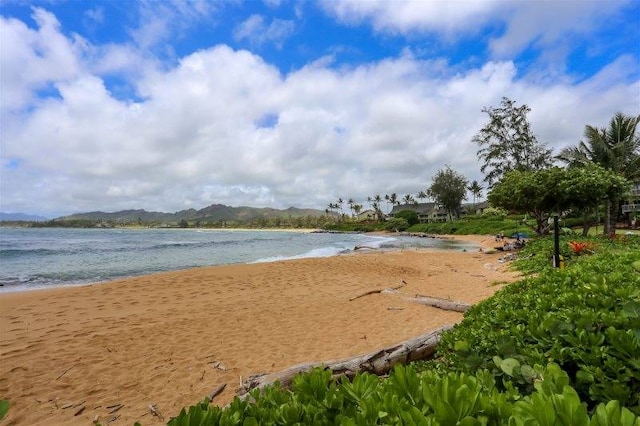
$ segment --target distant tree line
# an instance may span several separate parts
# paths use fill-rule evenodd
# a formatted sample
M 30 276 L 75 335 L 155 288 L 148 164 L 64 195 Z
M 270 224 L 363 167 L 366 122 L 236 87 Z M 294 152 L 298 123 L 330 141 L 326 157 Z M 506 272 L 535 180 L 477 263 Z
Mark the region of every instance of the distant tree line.
M 599 222 L 600 212 L 604 212 L 604 235 L 615 234 L 615 225 L 621 218 L 620 200 L 638 198 L 630 190 L 632 182 L 640 182 L 640 136 L 637 131 L 640 115 L 634 117 L 618 113 L 611 119 L 608 127 L 602 129 L 586 124 L 584 139 L 574 146 L 566 147 L 557 155 L 543 143 L 538 141 L 527 118 L 530 109 L 526 104 L 519 106 L 505 96 L 498 107 L 488 107 L 481 110 L 488 115 L 488 121 L 471 140 L 478 146 L 477 156 L 481 163 L 480 171 L 484 174 L 488 193 L 488 199 L 492 206 L 512 212 L 525 214 L 535 219 L 534 230 L 541 234 L 549 232 L 548 219 L 552 214 L 582 216 L 583 233 L 587 233 L 590 227 Z M 485 188 L 477 181 L 469 182 L 467 178 L 446 164 L 443 169 L 437 170 L 430 185 L 417 193 L 400 196 L 396 193 L 368 196 L 366 200 L 368 206 L 374 213 L 374 221 L 385 222 L 384 203 L 390 209 L 399 204 L 414 205 L 425 199 L 430 199 L 447 212 L 450 218 L 458 218 L 464 200 L 471 194 L 474 206 Z M 348 216 L 344 209 L 344 200 L 341 196 L 336 202 L 329 203 L 325 213 L 334 221 L 343 221 L 356 218 L 364 206 L 349 198 L 346 204 L 350 211 Z M 626 221 L 636 220 L 637 212 L 627 213 Z

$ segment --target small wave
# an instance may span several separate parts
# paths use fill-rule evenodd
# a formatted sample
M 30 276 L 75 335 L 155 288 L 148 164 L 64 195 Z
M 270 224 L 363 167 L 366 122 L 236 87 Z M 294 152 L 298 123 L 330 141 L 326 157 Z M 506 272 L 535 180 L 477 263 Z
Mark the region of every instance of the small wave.
M 58 254 L 60 253 L 60 250 L 48 249 L 40 248 L 42 249 L 4 249 L 0 250 L 0 258 L 11 258 L 23 256 L 37 255 L 38 256 L 46 256 Z
M 309 258 L 315 258 L 330 257 L 351 252 L 353 250 L 351 249 L 336 247 L 323 247 L 314 249 L 302 254 L 289 256 L 275 256 L 263 258 L 248 263 L 265 263 L 289 260 Z

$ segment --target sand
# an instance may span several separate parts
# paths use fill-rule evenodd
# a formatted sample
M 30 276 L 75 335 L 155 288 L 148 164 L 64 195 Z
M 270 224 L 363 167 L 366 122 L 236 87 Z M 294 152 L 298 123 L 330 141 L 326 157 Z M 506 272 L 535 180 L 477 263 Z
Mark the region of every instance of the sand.
M 462 319 L 462 315 L 408 302 L 404 298 L 418 294 L 449 298 L 471 303 L 487 298 L 501 287 L 491 283 L 511 281 L 517 277 L 499 262 L 500 254 L 414 250 L 386 252 L 364 250 L 358 254 L 260 264 L 219 266 L 156 274 L 87 286 L 0 294 L 0 398 L 10 400 L 12 405 L 4 424 L 36 425 L 89 424 L 97 419 L 103 424 L 161 423 L 147 408 L 153 403 L 166 420 L 178 414 L 181 408 L 199 402 L 218 385 L 227 383 L 225 390 L 214 402 L 223 406 L 232 400 L 241 379 L 256 373 L 277 371 L 302 362 L 320 361 L 359 355 L 400 342 Z M 370 290 L 399 286 L 403 279 L 407 284 L 396 294 L 374 294 L 352 301 L 348 299 Z M 494 244 L 492 237 L 462 237 L 489 247 Z

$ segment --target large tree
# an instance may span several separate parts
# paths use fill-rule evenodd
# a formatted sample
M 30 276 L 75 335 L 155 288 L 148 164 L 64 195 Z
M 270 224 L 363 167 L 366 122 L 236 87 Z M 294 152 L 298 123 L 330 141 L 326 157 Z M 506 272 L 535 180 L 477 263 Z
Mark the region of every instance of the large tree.
M 504 174 L 512 170 L 524 171 L 533 170 L 539 170 L 550 167 L 553 163 L 551 150 L 546 148 L 544 144 L 538 142 L 527 119 L 527 114 L 532 110 L 525 104 L 517 107 L 515 102 L 503 96 L 500 107 L 485 107 L 482 111 L 488 114 L 489 120 L 481 130 L 471 140 L 479 146 L 477 156 L 483 163 L 481 170 L 485 175 L 485 180 L 490 186 L 499 181 Z
M 583 169 L 572 168 L 566 169 L 556 167 L 535 171 L 510 171 L 489 191 L 488 198 L 492 205 L 511 211 L 527 213 L 536 220 L 535 232 L 539 234 L 548 234 L 549 227 L 548 220 L 551 214 L 559 214 L 563 211 L 572 208 L 582 211 L 591 207 L 600 199 L 608 199 L 619 197 L 626 189 L 628 181 L 618 174 L 593 164 Z
M 577 146 L 570 147 L 563 149 L 557 157 L 572 167 L 583 167 L 592 163 L 597 164 L 620 175 L 629 180 L 634 181 L 640 180 L 640 135 L 636 133 L 640 120 L 640 116 L 634 117 L 628 116 L 617 112 L 611 120 L 608 128 L 599 128 L 589 125 L 585 126 L 585 141 L 581 141 Z M 605 219 L 604 234 L 609 235 L 615 233 L 615 223 L 618 215 L 619 203 L 619 197 L 605 200 Z
M 445 169 L 440 169 L 432 179 L 432 185 L 428 188 L 427 193 L 431 198 L 448 212 L 450 218 L 459 216 L 460 209 L 462 201 L 466 199 L 467 185 L 468 181 L 463 175 L 457 172 L 447 165 Z

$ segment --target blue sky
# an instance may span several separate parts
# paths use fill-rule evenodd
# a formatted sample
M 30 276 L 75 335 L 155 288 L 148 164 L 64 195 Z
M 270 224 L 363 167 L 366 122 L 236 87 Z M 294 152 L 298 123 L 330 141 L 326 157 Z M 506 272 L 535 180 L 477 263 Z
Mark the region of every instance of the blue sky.
M 503 95 L 532 107 L 529 117 L 538 139 L 556 150 L 580 141 L 585 124 L 605 126 L 614 113 L 640 114 L 640 1 L 288 1 L 209 1 L 57 0 L 28 2 L 5 0 L 0 2 L 0 101 L 1 210 L 40 214 L 50 217 L 82 211 L 134 208 L 168 211 L 202 207 L 216 203 L 284 208 L 291 206 L 322 208 L 339 197 L 363 201 L 377 193 L 414 194 L 428 186 L 437 170 L 449 165 L 471 179 L 483 179 L 471 139 L 486 120 L 483 107 L 498 105 Z

